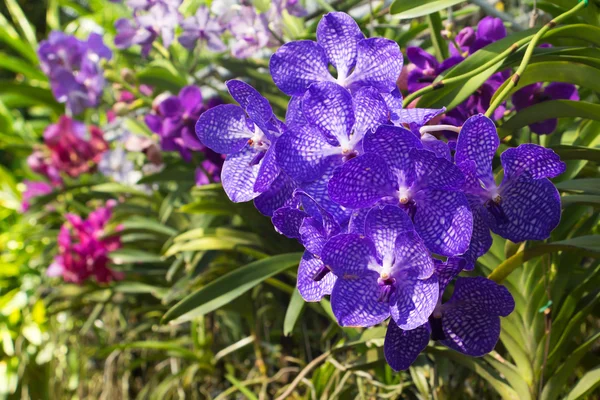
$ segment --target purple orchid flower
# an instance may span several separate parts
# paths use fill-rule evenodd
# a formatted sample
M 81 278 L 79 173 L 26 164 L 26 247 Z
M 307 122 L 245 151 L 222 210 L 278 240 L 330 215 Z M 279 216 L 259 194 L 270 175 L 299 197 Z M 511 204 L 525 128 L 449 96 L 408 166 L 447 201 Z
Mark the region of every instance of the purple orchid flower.
M 308 122 L 304 124 L 293 124 L 277 143 L 278 164 L 291 177 L 299 182 L 310 182 L 322 176 L 330 163 L 339 164 L 358 155 L 361 151 L 362 139 L 367 132 L 386 122 L 388 113 L 386 104 L 380 94 L 373 88 L 363 88 L 357 92 L 354 99 L 349 91 L 333 82 L 322 82 L 311 85 L 302 99 L 302 117 Z
M 133 9 L 134 12 L 148 10 L 154 6 L 157 5 L 174 9 L 177 9 L 181 4 L 183 0 L 127 0 L 126 3 L 127 6 Z
M 152 43 L 156 38 L 158 36 L 156 32 L 147 29 L 141 26 L 137 21 L 124 18 L 116 20 L 115 25 L 116 33 L 114 40 L 115 47 L 119 49 L 126 49 L 135 45 L 141 45 L 141 52 L 142 56 L 147 57 L 152 47 Z
M 275 44 L 268 27 L 268 22 L 265 15 L 261 14 L 257 14 L 253 7 L 249 6 L 242 6 L 238 13 L 233 17 L 229 23 L 229 29 L 235 40 L 232 46 L 232 55 L 237 58 L 247 58 L 252 56 L 256 53 L 264 48 Z
M 413 229 L 410 219 L 402 210 L 393 206 L 386 206 L 382 208 L 375 207 L 369 213 L 365 222 L 365 234 L 340 234 L 329 239 L 322 250 L 323 262 L 337 277 L 331 296 L 332 309 L 341 326 L 351 326 L 368 327 L 382 322 L 391 315 L 398 325 L 406 329 L 413 329 L 425 323 L 437 303 L 438 283 L 434 271 L 433 261 L 421 239 Z
M 415 66 L 408 75 L 408 88 L 411 92 L 416 91 L 433 83 L 439 75 L 458 64 L 471 54 L 492 43 L 506 37 L 506 30 L 500 18 L 486 17 L 479 24 L 476 32 L 470 27 L 464 28 L 457 36 L 456 41 L 460 50 L 451 45 L 450 50 L 451 56 L 440 64 L 434 56 L 417 47 L 408 47 L 407 52 L 408 58 Z M 441 123 L 459 126 L 470 117 L 486 111 L 495 92 L 509 76 L 509 71 L 502 71 L 493 75 L 472 95 L 462 104 L 447 113 Z M 503 104 L 495 110 L 493 118 L 497 120 L 502 118 L 506 109 Z
M 203 6 L 197 10 L 196 15 L 186 18 L 181 24 L 183 31 L 178 40 L 185 48 L 190 50 L 194 49 L 199 41 L 201 47 L 205 45 L 210 51 L 217 52 L 225 51 L 227 47 L 220 38 L 225 29 L 218 19 L 211 16 L 210 11 L 207 7 Z
M 461 129 L 458 139 L 455 156 L 456 163 L 465 175 L 466 179 L 463 189 L 468 198 L 473 214 L 474 228 L 470 247 L 465 257 L 471 269 L 475 260 L 489 250 L 492 240 L 489 230 L 515 243 L 527 240 L 545 240 L 559 223 L 561 212 L 560 196 L 556 188 L 548 178 L 556 177 L 565 171 L 566 166 L 554 151 L 534 144 L 523 144 L 515 148 L 507 149 L 500 158 L 504 171 L 504 176 L 500 186 L 495 183 L 492 170 L 492 161 L 500 142 L 493 121 L 481 114 L 468 119 Z
M 500 337 L 500 317 L 507 317 L 515 308 L 514 299 L 506 288 L 484 277 L 457 278 L 452 296 L 447 302 L 442 304 L 442 296 L 448 283 L 464 268 L 460 259 L 449 259 L 445 264 L 436 260 L 435 268 L 439 284 L 439 294 L 437 303 L 427 323 L 410 330 L 402 329 L 394 320 L 390 321 L 386 334 L 384 345 L 384 352 L 387 363 L 396 371 L 406 370 L 426 347 L 430 339 L 437 341 L 450 348 L 470 356 L 479 357 L 492 351 Z
M 68 110 L 73 114 L 78 114 L 87 108 L 92 108 L 98 105 L 105 83 L 102 69 L 99 64 L 101 59 L 109 59 L 113 56 L 111 50 L 104 45 L 101 34 L 91 33 L 86 41 L 82 41 L 72 36 L 66 35 L 61 32 L 52 32 L 46 40 L 41 42 L 38 51 L 41 67 L 45 74 L 49 77 L 54 97 L 61 103 L 65 103 Z
M 42 181 L 29 181 L 27 180 L 23 182 L 25 185 L 25 190 L 22 195 L 21 211 L 25 212 L 29 210 L 31 202 L 34 198 L 48 194 L 53 191 L 53 186 L 49 183 Z
M 227 104 L 218 106 L 209 110 L 201 115 L 196 125 L 196 134 L 201 143 L 216 152 L 227 155 L 223 168 L 221 178 L 225 192 L 233 202 L 244 202 L 254 199 L 262 193 L 267 191 L 280 174 L 279 168 L 275 160 L 275 145 L 280 134 L 281 125 L 274 116 L 269 102 L 248 84 L 238 80 L 229 80 L 226 84 L 231 95 L 240 105 Z
M 466 197 L 461 191 L 465 179 L 460 169 L 444 158 L 437 157 L 434 153 L 424 149 L 420 139 L 411 132 L 403 128 L 389 125 L 381 125 L 377 130 L 367 133 L 363 141 L 364 154 L 348 161 L 336 170 L 328 185 L 329 194 L 334 201 L 343 206 L 354 209 L 367 208 L 379 203 L 394 204 L 405 210 L 412 218 L 417 232 L 430 250 L 435 253 L 447 256 L 462 255 L 468 248 L 472 230 L 472 217 Z
M 512 98 L 513 103 L 517 112 L 530 106 L 551 100 L 569 100 L 578 101 L 580 98 L 576 86 L 566 83 L 558 82 L 554 82 L 545 86 L 541 83 L 537 83 L 530 85 L 524 87 L 515 92 Z M 538 134 L 550 134 L 556 130 L 558 123 L 558 119 L 550 119 L 529 125 L 531 132 Z
M 289 42 L 280 47 L 270 60 L 270 69 L 274 82 L 281 91 L 292 96 L 299 96 L 304 94 L 311 84 L 319 82 L 335 82 L 344 87 L 353 91 L 365 86 L 371 86 L 383 93 L 389 93 L 396 88 L 396 81 L 401 72 L 403 61 L 399 46 L 393 41 L 382 38 L 373 38 L 365 39 L 356 22 L 347 14 L 340 12 L 332 12 L 324 15 L 317 27 L 317 42 L 306 40 Z M 327 68 L 330 63 L 337 70 L 337 77 L 332 76 Z
M 304 192 L 297 190 L 294 195 L 302 200 L 304 210 L 299 209 L 295 206 L 282 207 L 274 212 L 272 222 L 278 232 L 290 238 L 297 239 L 305 246 L 306 250 L 299 265 L 297 281 L 297 288 L 305 301 L 312 302 L 320 301 L 326 295 L 330 295 L 336 281 L 336 277 L 325 265 L 321 257 L 323 248 L 328 239 L 340 233 L 341 229 L 335 218 L 317 203 L 314 199 Z

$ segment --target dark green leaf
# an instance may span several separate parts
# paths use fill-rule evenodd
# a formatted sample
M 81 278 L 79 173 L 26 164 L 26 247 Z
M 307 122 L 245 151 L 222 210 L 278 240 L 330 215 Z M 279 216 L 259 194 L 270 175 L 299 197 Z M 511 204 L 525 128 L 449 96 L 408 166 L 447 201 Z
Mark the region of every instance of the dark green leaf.
M 295 325 L 297 321 L 300 316 L 305 305 L 304 301 L 297 288 L 292 294 L 285 316 L 284 321 L 284 326 L 283 330 L 285 336 L 289 336 L 293 331 Z
M 463 2 L 465 0 L 395 0 L 391 6 L 390 11 L 392 14 L 396 14 L 396 17 L 402 19 L 411 19 L 420 17 L 434 13 Z

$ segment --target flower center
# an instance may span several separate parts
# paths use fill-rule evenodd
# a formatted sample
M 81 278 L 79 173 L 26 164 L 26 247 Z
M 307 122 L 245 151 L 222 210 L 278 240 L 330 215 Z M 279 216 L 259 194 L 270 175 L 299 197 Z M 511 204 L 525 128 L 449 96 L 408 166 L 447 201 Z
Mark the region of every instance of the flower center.
M 496 221 L 499 225 L 505 224 L 509 222 L 507 217 L 501 205 L 502 199 L 500 195 L 496 194 L 493 198 L 485 202 L 484 204 L 486 208 L 493 216 Z
M 312 280 L 317 282 L 320 281 L 325 278 L 330 271 L 330 269 L 324 264 L 320 266 L 318 271 L 313 275 Z

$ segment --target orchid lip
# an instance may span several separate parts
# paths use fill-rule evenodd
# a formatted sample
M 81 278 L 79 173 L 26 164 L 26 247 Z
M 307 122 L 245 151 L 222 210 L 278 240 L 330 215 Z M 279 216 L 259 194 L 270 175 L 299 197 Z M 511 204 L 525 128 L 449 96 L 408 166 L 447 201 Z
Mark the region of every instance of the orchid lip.
M 313 275 L 312 280 L 316 282 L 318 282 L 325 278 L 327 275 L 327 274 L 331 272 L 329 268 L 325 265 L 322 265 L 317 272 Z
M 498 224 L 501 225 L 508 223 L 509 221 L 503 209 L 501 204 L 502 200 L 501 196 L 497 195 L 493 199 L 486 201 L 484 204 L 486 208 L 493 216 Z

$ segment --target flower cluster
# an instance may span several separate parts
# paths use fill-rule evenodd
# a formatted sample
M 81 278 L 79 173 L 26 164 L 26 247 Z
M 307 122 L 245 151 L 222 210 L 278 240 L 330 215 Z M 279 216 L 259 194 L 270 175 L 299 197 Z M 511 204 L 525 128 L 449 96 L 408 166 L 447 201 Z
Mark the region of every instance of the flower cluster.
M 76 177 L 94 169 L 104 153 L 109 147 L 103 136 L 103 132 L 96 126 L 87 127 L 84 123 L 74 120 L 66 116 L 61 116 L 58 122 L 49 126 L 44 133 L 44 147 L 35 150 L 28 158 L 28 165 L 33 171 L 42 175 L 49 179 L 53 185 L 61 185 L 63 181 L 61 175 L 63 173 L 71 177 Z
M 133 9 L 134 19 L 121 18 L 115 24 L 117 34 L 115 38 L 115 47 L 125 49 L 135 45 L 141 45 L 142 56 L 148 56 L 154 41 L 160 36 L 165 47 L 169 47 L 174 40 L 177 27 L 182 28 L 178 40 L 188 51 L 204 47 L 213 52 L 223 52 L 227 50 L 226 37 L 231 37 L 229 47 L 233 56 L 237 58 L 251 57 L 264 48 L 276 46 L 277 42 L 276 37 L 283 35 L 283 20 L 285 15 L 304 16 L 306 12 L 297 0 L 274 0 L 268 10 L 260 12 L 245 2 L 229 2 L 216 3 L 210 8 L 200 5 L 195 14 L 184 19 L 178 10 L 182 0 L 132 0 L 125 3 Z
M 385 344 L 385 356 L 394 370 L 407 369 L 431 338 L 467 355 L 480 356 L 493 350 L 500 333 L 500 317 L 512 313 L 514 300 L 505 288 L 485 278 L 457 278 L 460 271 L 473 269 L 476 260 L 491 247 L 491 231 L 514 242 L 546 239 L 560 220 L 560 197 L 549 179 L 563 172 L 566 166 L 552 150 L 529 144 L 506 150 L 500 157 L 504 172 L 503 181 L 497 185 L 492 174 L 492 161 L 500 144 L 493 120 L 479 114 L 469 117 L 461 126 L 425 125 L 444 110 L 402 109 L 402 97 L 395 84 L 402 70 L 402 53 L 395 42 L 381 38 L 365 38 L 354 20 L 344 13 L 334 12 L 325 15 L 317 27 L 317 41 L 304 40 L 285 44 L 270 59 L 270 70 L 276 86 L 291 97 L 284 123 L 276 118 L 268 101 L 249 85 L 237 80 L 226 82 L 230 93 L 239 105 L 220 105 L 201 115 L 195 128 L 200 142 L 213 150 L 227 155 L 222 173 L 223 188 L 233 202 L 254 201 L 258 210 L 271 217 L 277 231 L 304 244 L 305 252 L 299 265 L 297 287 L 305 301 L 317 301 L 330 294 L 332 309 L 341 326 L 369 327 L 390 319 Z M 450 129 L 458 134 L 455 152 L 443 141 L 432 135 Z M 453 280 L 455 290 L 448 302 L 442 303 L 443 292 Z M 485 38 L 476 37 L 470 46 L 480 46 Z
M 122 274 L 112 270 L 108 267 L 110 261 L 109 253 L 122 247 L 119 236 L 104 237 L 106 226 L 112 214 L 112 209 L 117 203 L 113 200 L 107 202 L 105 206 L 101 207 L 90 213 L 86 220 L 74 214 L 66 214 L 66 221 L 61 228 L 58 237 L 58 245 L 59 253 L 46 272 L 50 276 L 60 276 L 66 281 L 80 284 L 93 276 L 97 282 L 104 283 L 123 278 Z
M 184 160 L 189 162 L 194 151 L 203 153 L 204 159 L 196 172 L 196 183 L 200 185 L 220 181 L 220 172 L 224 161 L 221 155 L 204 146 L 195 135 L 194 128 L 196 122 L 201 114 L 222 103 L 219 98 L 211 98 L 204 104 L 200 88 L 194 86 L 186 86 L 175 96 L 167 94 L 161 95 L 156 98 L 153 105 L 153 112 L 145 116 L 145 122 L 151 131 L 159 135 L 161 147 L 165 151 L 178 151 Z
M 49 77 L 54 96 L 59 102 L 64 103 L 71 114 L 75 115 L 81 113 L 84 109 L 97 107 L 104 88 L 104 80 L 103 71 L 100 63 L 101 59 L 110 60 L 112 56 L 111 50 L 104 45 L 101 35 L 94 33 L 90 34 L 87 40 L 83 41 L 59 31 L 50 32 L 48 39 L 41 42 L 37 52 L 43 72 Z

